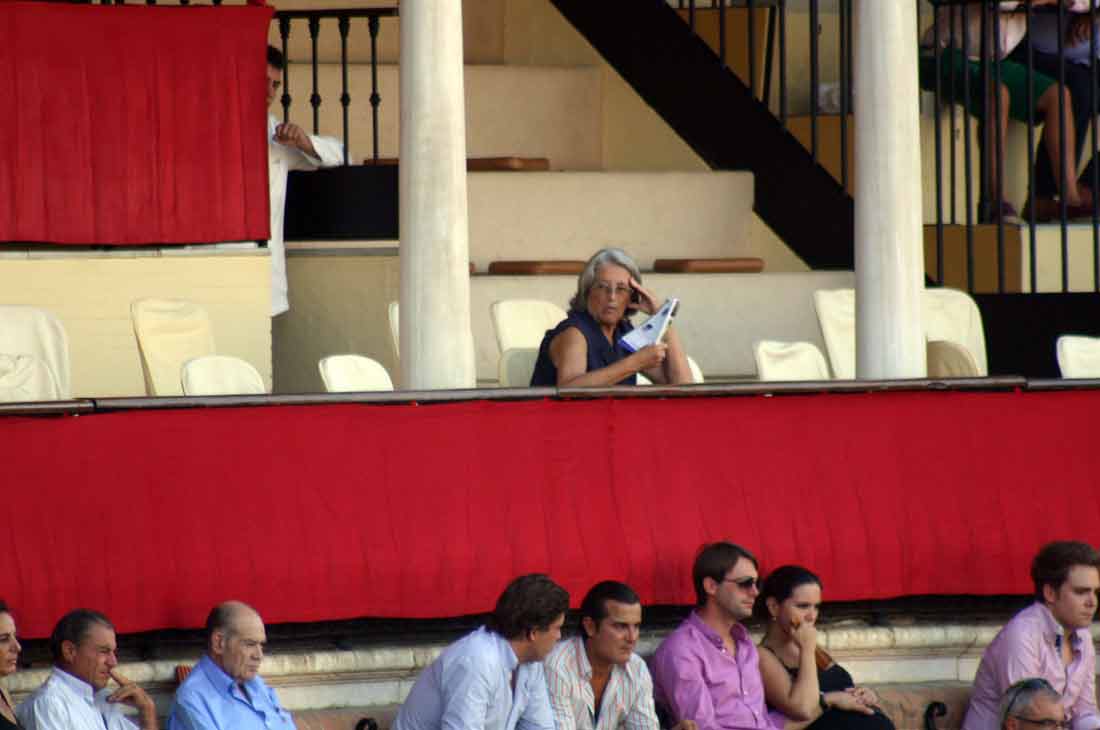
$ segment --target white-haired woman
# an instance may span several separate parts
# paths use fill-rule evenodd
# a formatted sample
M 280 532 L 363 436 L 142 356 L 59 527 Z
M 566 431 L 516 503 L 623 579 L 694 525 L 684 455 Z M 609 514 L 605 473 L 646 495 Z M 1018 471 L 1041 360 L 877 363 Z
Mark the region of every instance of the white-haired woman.
M 684 350 L 674 329 L 670 326 L 663 342 L 632 352 L 620 344 L 620 339 L 634 327 L 628 317 L 638 310 L 652 315 L 662 306 L 654 294 L 642 286 L 640 272 L 635 262 L 620 248 L 605 248 L 596 253 L 587 263 L 579 277 L 577 291 L 571 301 L 568 317 L 547 333 L 542 342 L 530 385 L 576 386 L 636 385 L 636 375 L 642 371 L 653 383 L 680 384 L 693 382 Z

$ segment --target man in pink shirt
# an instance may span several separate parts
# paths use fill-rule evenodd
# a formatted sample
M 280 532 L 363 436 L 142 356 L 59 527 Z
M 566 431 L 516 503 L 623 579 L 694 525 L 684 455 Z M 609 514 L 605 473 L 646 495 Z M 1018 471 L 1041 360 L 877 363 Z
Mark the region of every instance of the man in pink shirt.
M 749 551 L 727 541 L 703 546 L 693 565 L 693 579 L 698 607 L 657 649 L 650 661 L 657 703 L 669 713 L 672 721 L 694 720 L 700 730 L 799 730 L 821 716 L 825 700 L 806 722 L 788 721 L 781 713 L 768 711 L 759 666 L 758 652 L 742 622 L 751 616 L 759 590 L 757 561 Z
M 1100 588 L 1100 553 L 1086 543 L 1063 541 L 1045 545 L 1032 562 L 1031 575 L 1035 589 L 1036 601 L 1016 615 L 998 634 L 986 650 L 975 678 L 974 689 L 962 730 L 1000 730 L 1003 719 L 999 710 L 1002 697 L 1011 685 L 1028 678 L 1043 678 L 1060 694 L 1066 717 L 1073 730 L 1097 730 L 1100 726 L 1100 713 L 1097 708 L 1095 678 L 1095 652 L 1089 628 L 1097 608 L 1097 592 Z

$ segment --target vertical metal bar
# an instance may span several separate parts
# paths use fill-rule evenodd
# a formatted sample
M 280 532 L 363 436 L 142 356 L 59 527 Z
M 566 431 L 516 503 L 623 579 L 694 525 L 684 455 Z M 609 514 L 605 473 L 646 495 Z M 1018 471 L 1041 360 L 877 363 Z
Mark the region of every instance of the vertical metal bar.
M 993 142 L 990 133 L 991 114 L 990 53 L 990 25 L 989 21 L 990 5 L 989 0 L 983 0 L 981 6 L 979 55 L 982 119 L 980 141 L 979 217 L 981 222 L 989 222 L 992 208 L 990 184 L 991 172 L 991 146 Z M 973 251 L 967 253 L 972 257 Z
M 283 94 L 281 95 L 280 102 L 283 109 L 283 123 L 289 122 L 289 109 L 291 104 L 292 98 L 289 91 L 289 68 L 288 41 L 290 33 L 290 18 L 285 16 L 279 17 L 279 26 L 284 64 L 282 77 L 282 82 Z
M 350 19 L 347 14 L 339 14 L 338 19 L 338 29 L 340 37 L 341 51 L 341 65 L 342 93 L 340 99 L 342 110 L 343 142 L 344 150 L 344 165 L 348 166 L 350 145 L 349 132 L 349 114 L 350 96 L 348 90 L 348 69 L 347 42 L 350 25 Z
M 1094 291 L 1100 292 L 1100 209 L 1100 164 L 1098 164 L 1097 157 L 1100 146 L 1096 121 L 1098 114 L 1098 95 L 1097 91 L 1098 75 L 1097 53 L 1100 52 L 1096 42 L 1097 28 L 1097 10 L 1096 3 L 1090 3 L 1090 114 L 1091 126 L 1090 144 L 1091 150 L 1090 165 L 1092 170 L 1091 189 L 1092 224 L 1094 269 Z
M 933 47 L 935 55 L 934 71 L 935 75 L 933 109 L 935 132 L 934 140 L 935 152 L 935 184 L 936 206 L 936 245 L 937 257 L 936 280 L 941 287 L 944 283 L 944 261 L 943 225 L 942 144 L 941 115 L 942 92 L 941 69 L 942 64 L 940 50 L 941 44 L 940 27 L 938 21 L 938 16 L 933 15 Z
M 372 110 L 372 151 L 373 159 L 376 163 L 379 158 L 379 109 L 381 98 L 378 89 L 377 41 L 379 32 L 379 16 L 371 15 L 368 22 L 371 50 L 371 76 L 372 92 L 369 99 Z
M 1028 174 L 1028 215 L 1030 278 L 1030 292 L 1035 293 L 1037 278 L 1036 206 L 1035 191 L 1036 182 L 1035 173 L 1035 121 L 1032 115 L 1027 124 Z M 1025 8 L 1026 12 L 1027 94 L 1027 105 L 1029 110 L 1035 110 L 1033 81 L 1034 77 L 1034 58 L 1031 32 L 1032 22 L 1032 0 L 1027 0 Z
M 811 139 L 811 150 L 812 158 L 815 164 L 818 160 L 818 128 L 819 56 L 818 30 L 819 8 L 818 0 L 810 0 L 809 10 L 810 52 L 810 66 L 811 76 L 810 81 Z
M 1065 193 L 1068 183 L 1070 171 L 1066 170 L 1066 160 L 1065 117 L 1066 113 L 1065 102 L 1065 74 L 1064 61 L 1065 9 L 1063 3 L 1058 3 L 1057 10 L 1058 43 L 1057 49 L 1059 97 L 1058 102 L 1059 148 L 1059 185 L 1061 240 L 1062 270 L 1062 292 L 1069 292 L 1069 276 L 1067 211 L 1067 198 Z M 1077 170 L 1072 170 L 1074 177 Z
M 313 114 L 313 134 L 319 134 L 319 107 L 321 103 L 321 98 L 318 92 L 318 39 L 320 23 L 320 16 L 315 14 L 310 16 L 308 24 L 311 42 L 312 92 L 310 98 Z
M 695 11 L 696 9 L 695 4 L 695 0 L 688 0 L 688 10 L 689 26 L 693 32 L 695 30 Z
M 1002 86 L 1001 59 L 1002 54 L 1001 41 L 1001 16 L 999 11 L 992 14 L 992 25 L 995 48 L 992 58 L 992 84 L 994 104 L 994 115 L 996 122 L 994 135 L 995 145 L 994 151 L 997 163 L 997 174 L 994 186 L 994 207 L 996 218 L 997 260 L 997 293 L 1004 293 L 1005 281 L 1004 218 L 1003 214 L 1004 184 L 1005 175 L 1004 168 L 1005 159 L 1004 152 L 1005 145 L 1004 136 L 1005 132 L 1000 121 L 1004 111 L 1001 90 Z
M 950 195 L 951 223 L 958 224 L 957 205 L 958 186 L 957 181 L 957 128 L 956 109 L 957 103 L 956 64 L 952 63 L 950 67 L 949 78 L 949 98 L 951 102 L 949 106 L 949 115 L 951 132 L 949 136 L 950 146 Z M 955 24 L 952 20 L 949 24 L 949 48 L 956 48 Z M 936 48 L 936 54 L 942 56 L 942 49 Z M 937 9 L 935 16 L 938 20 L 940 15 Z
M 755 0 L 747 0 L 748 40 L 747 38 L 748 60 L 749 88 L 752 95 L 756 96 L 758 80 L 756 74 L 756 60 L 755 15 Z
M 780 120 L 783 127 L 787 127 L 788 110 L 786 60 L 786 0 L 779 0 L 779 75 L 779 98 Z
M 959 54 L 956 50 L 952 55 L 953 59 L 961 57 L 963 66 L 964 126 L 964 178 L 966 225 L 967 283 L 967 290 L 973 293 L 973 271 L 974 217 L 973 174 L 970 113 L 971 95 L 970 70 L 967 60 L 967 50 L 969 46 L 969 36 L 968 9 L 960 8 L 951 8 L 953 26 L 957 13 L 961 16 L 962 44 L 963 51 Z
M 839 26 L 838 30 L 839 44 L 839 57 L 838 62 L 840 102 L 840 149 L 841 183 L 843 189 L 847 192 L 849 179 L 848 156 L 848 91 L 850 80 L 849 76 L 850 70 L 847 66 L 847 48 L 852 39 L 847 34 L 847 14 L 851 12 L 850 0 L 839 0 Z
M 764 75 L 764 84 L 762 92 L 762 98 L 766 106 L 771 107 L 772 76 L 773 72 L 773 55 L 775 51 L 776 16 L 776 7 L 773 5 L 767 7 L 767 21 Z

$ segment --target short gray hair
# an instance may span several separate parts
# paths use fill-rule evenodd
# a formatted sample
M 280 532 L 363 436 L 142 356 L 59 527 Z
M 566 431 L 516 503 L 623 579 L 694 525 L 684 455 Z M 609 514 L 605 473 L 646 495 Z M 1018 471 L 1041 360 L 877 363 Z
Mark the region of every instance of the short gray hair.
M 1037 697 L 1044 696 L 1054 702 L 1061 702 L 1061 696 L 1046 679 L 1037 677 L 1020 680 L 1008 687 L 1002 696 L 999 710 L 1000 726 L 1003 727 L 1008 717 L 1018 711 L 1030 707 Z
M 619 266 L 627 270 L 638 283 L 642 283 L 642 276 L 636 263 L 622 248 L 608 247 L 600 250 L 589 259 L 578 278 L 577 291 L 570 301 L 569 306 L 572 311 L 582 312 L 586 311 L 588 295 L 595 282 L 599 267 L 605 264 L 611 264 Z M 638 309 L 633 306 L 627 306 L 626 317 L 634 314 Z

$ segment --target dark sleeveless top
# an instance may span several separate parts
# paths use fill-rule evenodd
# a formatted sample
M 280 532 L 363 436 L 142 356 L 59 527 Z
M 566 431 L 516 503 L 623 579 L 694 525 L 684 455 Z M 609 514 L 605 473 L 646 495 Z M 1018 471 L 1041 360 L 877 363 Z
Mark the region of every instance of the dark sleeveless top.
M 619 339 L 634 328 L 631 322 L 624 317 L 617 326 L 613 337 L 615 344 L 609 343 L 598 323 L 587 311 L 571 311 L 566 319 L 559 323 L 554 329 L 547 331 L 541 343 L 530 386 L 557 386 L 557 370 L 550 356 L 550 344 L 556 336 L 571 327 L 577 328 L 585 338 L 587 345 L 587 355 L 586 372 L 603 368 L 625 358 L 632 353 L 619 344 Z M 618 383 L 620 385 L 636 385 L 636 376 L 632 374 Z
M 2 715 L 0 715 L 0 730 L 21 730 L 20 726 L 9 721 Z
M 832 708 L 825 712 L 816 720 L 808 726 L 805 730 L 894 730 L 894 723 L 876 707 L 874 715 L 869 715 Z M 855 686 L 849 673 L 840 664 L 834 663 L 825 670 L 818 669 L 819 690 L 823 693 L 842 691 Z M 780 658 L 780 663 L 790 675 L 793 682 L 797 677 L 800 669 L 788 667 Z M 766 649 L 779 659 L 778 655 L 768 646 L 761 644 L 762 648 Z

